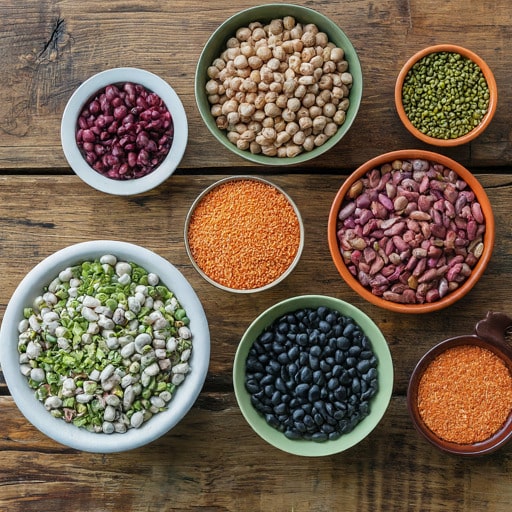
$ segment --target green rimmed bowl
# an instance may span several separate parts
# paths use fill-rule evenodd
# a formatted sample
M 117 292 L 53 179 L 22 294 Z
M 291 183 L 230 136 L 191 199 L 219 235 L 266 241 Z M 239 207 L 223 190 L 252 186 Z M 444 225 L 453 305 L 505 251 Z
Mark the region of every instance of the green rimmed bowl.
M 386 411 L 391 398 L 394 375 L 392 358 L 386 340 L 374 321 L 358 308 L 337 298 L 319 295 L 304 295 L 286 299 L 272 306 L 258 316 L 250 325 L 241 339 L 234 359 L 233 380 L 236 398 L 242 414 L 256 434 L 273 446 L 283 451 L 296 455 L 313 457 L 326 456 L 342 452 L 358 444 L 370 434 L 380 422 Z M 373 351 L 378 360 L 378 390 L 370 402 L 370 413 L 349 432 L 340 436 L 338 439 L 319 442 L 301 439 L 290 439 L 277 429 L 269 425 L 251 403 L 250 395 L 245 386 L 245 370 L 247 357 L 254 342 L 267 326 L 271 325 L 273 321 L 287 313 L 306 308 L 315 308 L 325 306 L 353 319 L 360 327 L 371 342 Z

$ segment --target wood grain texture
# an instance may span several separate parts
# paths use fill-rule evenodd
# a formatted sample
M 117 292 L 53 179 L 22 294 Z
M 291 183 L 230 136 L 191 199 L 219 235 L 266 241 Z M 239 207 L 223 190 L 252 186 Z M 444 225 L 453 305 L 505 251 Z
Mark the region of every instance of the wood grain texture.
M 415 432 L 406 409 L 406 391 L 410 373 L 423 353 L 441 339 L 469 333 L 489 309 L 512 314 L 512 236 L 510 226 L 510 200 L 512 192 L 512 139 L 509 120 L 511 108 L 509 43 L 512 35 L 512 6 L 508 0 L 382 0 L 296 1 L 328 15 L 347 33 L 359 53 L 365 78 L 361 111 L 346 138 L 328 154 L 300 168 L 255 168 L 219 146 L 202 123 L 194 100 L 193 85 L 196 63 L 204 43 L 221 22 L 241 9 L 260 4 L 250 0 L 204 4 L 188 0 L 163 1 L 149 0 L 29 1 L 3 0 L 0 12 L 0 46 L 2 57 L 0 88 L 0 321 L 17 284 L 34 265 L 50 254 L 73 243 L 105 238 L 142 244 L 172 262 L 192 284 L 205 308 L 211 331 L 211 362 L 205 385 L 194 407 L 179 425 L 151 445 L 126 453 L 105 455 L 79 452 L 59 445 L 31 426 L 18 410 L 0 373 L 0 512 L 128 511 L 263 512 L 403 512 L 507 512 L 512 502 L 512 444 L 485 458 L 463 459 L 439 453 Z M 330 257 L 326 236 L 330 204 L 349 172 L 368 159 L 386 151 L 422 146 L 400 126 L 393 104 L 394 81 L 402 64 L 415 51 L 437 42 L 453 42 L 466 46 L 485 58 L 494 71 L 500 95 L 497 114 L 488 130 L 474 143 L 442 152 L 473 169 L 486 191 L 494 208 L 497 236 L 493 257 L 483 277 L 467 297 L 444 311 L 425 315 L 404 315 L 385 311 L 363 301 L 341 280 Z M 303 458 L 280 452 L 255 435 L 240 414 L 232 388 L 232 363 L 240 337 L 257 314 L 283 298 L 306 293 L 328 294 L 355 304 L 375 320 L 389 343 L 395 371 L 392 401 L 381 423 L 361 444 L 341 454 L 320 458 Z M 69 170 L 60 146 L 60 117 L 68 99 L 76 87 L 95 72 L 115 66 L 139 66 L 159 74 L 177 89 L 189 116 L 190 140 L 181 168 L 170 180 L 152 191 L 133 197 L 111 197 L 88 187 Z M 235 296 L 212 287 L 199 276 L 188 259 L 183 242 L 185 215 L 198 193 L 221 177 L 248 172 L 266 176 L 289 193 L 302 213 L 307 235 L 303 255 L 295 271 L 276 288 L 259 294 Z
M 181 167 L 186 169 L 208 167 L 251 166 L 245 160 L 233 156 L 210 135 L 200 117 L 194 98 L 194 82 L 195 68 L 202 48 L 215 29 L 231 15 L 258 2 L 243 0 L 239 2 L 217 2 L 206 8 L 199 2 L 184 0 L 161 2 L 111 1 L 91 0 L 86 2 L 42 0 L 36 3 L 13 0 L 4 0 L 0 14 L 0 45 L 4 48 L 0 81 L 0 162 L 2 168 L 25 169 L 40 172 L 53 168 L 69 172 L 60 144 L 60 119 L 66 103 L 74 90 L 87 78 L 103 69 L 121 66 L 141 67 L 158 74 L 172 85 L 180 96 L 189 117 L 190 139 Z M 353 169 L 372 156 L 391 150 L 412 147 L 425 147 L 403 128 L 395 111 L 393 97 L 394 83 L 401 67 L 408 57 L 425 46 L 439 42 L 455 42 L 473 50 L 486 60 L 495 74 L 500 94 L 498 111 L 489 129 L 476 141 L 466 146 L 447 150 L 447 154 L 473 166 L 503 165 L 511 160 L 512 148 L 507 114 L 512 108 L 508 76 L 510 59 L 506 44 L 512 34 L 512 9 L 508 0 L 442 2 L 438 0 L 324 1 L 295 3 L 313 8 L 328 16 L 344 30 L 358 52 L 363 70 L 364 92 L 359 115 L 345 138 L 327 154 L 306 167 L 320 169 Z

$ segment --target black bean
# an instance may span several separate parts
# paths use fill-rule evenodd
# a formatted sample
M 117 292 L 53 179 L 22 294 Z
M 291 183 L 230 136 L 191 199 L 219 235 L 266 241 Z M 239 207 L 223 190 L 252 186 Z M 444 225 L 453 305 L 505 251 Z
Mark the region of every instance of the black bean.
M 307 397 L 309 390 L 310 387 L 309 384 L 303 383 L 296 386 L 296 396 L 300 398 L 304 398 Z
M 312 382 L 313 378 L 313 373 L 310 367 L 304 366 L 301 370 L 299 374 L 299 378 L 302 383 L 308 383 Z
M 377 358 L 373 353 L 369 339 L 352 319 L 326 307 L 320 307 L 315 309 L 303 309 L 283 315 L 263 331 L 251 348 L 246 363 L 246 388 L 251 396 L 251 403 L 265 418 L 269 424 L 291 439 L 319 440 L 335 439 L 353 429 L 370 411 L 370 399 L 378 390 Z

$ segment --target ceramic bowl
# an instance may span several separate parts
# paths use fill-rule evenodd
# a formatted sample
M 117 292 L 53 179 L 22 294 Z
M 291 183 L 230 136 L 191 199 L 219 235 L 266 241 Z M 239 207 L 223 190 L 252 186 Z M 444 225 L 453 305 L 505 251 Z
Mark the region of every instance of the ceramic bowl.
M 305 237 L 303 221 L 298 207 L 286 191 L 267 180 L 259 177 L 241 175 L 221 179 L 207 187 L 195 200 L 191 206 L 187 215 L 184 228 L 184 236 L 186 251 L 195 269 L 206 281 L 222 290 L 240 294 L 254 293 L 268 290 L 280 283 L 290 275 L 298 264 L 303 250 Z M 248 288 L 236 287 L 235 280 L 229 281 L 229 275 L 242 275 L 242 267 L 245 263 L 241 258 L 231 259 L 222 258 L 222 265 L 225 271 L 219 277 L 203 267 L 197 259 L 191 246 L 189 233 L 192 220 L 199 205 L 208 195 L 220 187 L 242 181 L 252 181 L 269 187 L 276 193 L 280 195 L 293 210 L 298 224 L 298 236 L 296 252 L 294 258 L 289 258 L 285 252 L 290 264 L 285 268 L 283 263 L 283 272 L 267 282 L 260 281 L 255 272 L 251 271 L 249 273 L 252 277 Z M 233 244 L 230 240 L 230 234 L 234 226 L 244 226 L 247 230 L 253 228 L 247 224 L 242 224 L 234 218 L 234 223 L 225 217 L 224 212 L 212 209 L 209 213 L 209 219 L 215 221 L 215 229 L 210 232 L 215 233 L 218 246 L 229 247 Z M 269 261 L 274 261 L 276 266 L 280 266 L 283 253 L 279 248 L 267 251 L 268 244 L 262 248 L 259 244 L 249 256 L 256 268 L 258 261 L 267 266 Z M 243 211 L 246 198 L 242 192 L 233 191 L 231 198 L 231 206 L 236 212 L 238 207 Z M 267 233 L 270 241 L 278 241 L 281 237 L 281 233 L 275 232 L 277 227 Z M 205 250 L 211 251 L 211 240 L 204 239 L 203 243 Z M 265 222 L 259 211 L 255 213 L 254 219 L 260 218 L 260 222 Z M 238 247 L 232 247 L 232 250 L 241 252 Z M 288 225 L 282 225 L 282 229 L 287 229 Z M 270 216 L 268 222 L 273 221 Z
M 414 426 L 421 436 L 441 451 L 456 455 L 472 457 L 491 453 L 503 447 L 512 437 L 512 411 L 508 416 L 503 425 L 494 432 L 491 436 L 484 440 L 470 444 L 463 444 L 445 440 L 433 432 L 425 423 L 420 413 L 418 403 L 418 386 L 425 371 L 435 359 L 449 349 L 462 346 L 479 347 L 490 351 L 503 361 L 510 373 L 512 370 L 512 347 L 503 334 L 512 326 L 512 320 L 504 313 L 489 312 L 486 317 L 477 324 L 474 334 L 459 336 L 442 341 L 426 352 L 416 365 L 410 377 L 407 395 L 408 410 Z
M 484 60 L 473 52 L 463 47 L 452 44 L 439 44 L 441 45 L 430 46 L 421 50 L 408 59 L 402 68 L 397 78 L 395 86 L 395 105 L 399 116 L 406 129 L 413 135 L 421 141 L 435 146 L 448 147 L 456 146 L 467 143 L 479 136 L 489 125 L 496 111 L 498 98 L 498 94 L 496 82 L 492 71 Z M 463 57 L 469 59 L 478 65 L 484 76 L 489 90 L 489 101 L 487 110 L 476 127 L 462 135 L 455 138 L 436 138 L 425 133 L 412 123 L 405 111 L 403 101 L 403 96 L 402 92 L 405 80 L 412 67 L 419 61 L 429 55 L 441 52 L 458 53 Z
M 107 240 L 96 240 L 69 246 L 50 255 L 35 266 L 21 281 L 8 303 L 0 330 L 0 359 L 6 383 L 16 404 L 28 421 L 49 437 L 59 443 L 78 450 L 101 453 L 122 452 L 143 446 L 164 435 L 181 421 L 196 401 L 205 380 L 209 364 L 210 342 L 208 323 L 202 306 L 194 290 L 177 268 L 156 253 L 139 246 L 123 242 Z M 166 410 L 154 415 L 139 428 L 132 428 L 123 433 L 104 434 L 94 433 L 52 416 L 35 396 L 34 390 L 30 388 L 26 377 L 21 373 L 18 350 L 18 325 L 23 318 L 24 308 L 32 306 L 34 299 L 42 294 L 42 290 L 63 270 L 69 266 L 96 259 L 105 254 L 113 254 L 120 260 L 133 262 L 160 276 L 162 282 L 173 291 L 190 318 L 190 328 L 192 332 L 193 348 L 190 361 L 191 371 L 177 389 Z
M 346 134 L 355 120 L 361 101 L 363 85 L 362 70 L 356 50 L 348 37 L 335 22 L 318 12 L 309 8 L 292 4 L 271 3 L 252 7 L 239 12 L 224 21 L 213 33 L 204 46 L 196 68 L 195 83 L 195 92 L 196 102 L 201 116 L 211 134 L 226 148 L 242 158 L 258 164 L 267 165 L 286 165 L 299 164 L 315 158 L 335 147 Z M 291 16 L 303 24 L 313 23 L 322 31 L 326 33 L 330 41 L 345 50 L 345 58 L 349 65 L 349 71 L 353 77 L 353 83 L 349 96 L 350 102 L 345 121 L 338 129 L 335 134 L 322 145 L 293 157 L 266 156 L 262 154 L 254 154 L 247 150 L 242 150 L 228 140 L 226 132 L 219 129 L 212 114 L 205 87 L 209 79 L 207 73 L 208 68 L 213 62 L 225 50 L 228 39 L 234 36 L 238 28 L 245 27 L 254 22 L 268 23 L 272 20 L 286 17 Z
M 390 402 L 393 385 L 393 365 L 390 352 L 386 340 L 377 326 L 363 311 L 348 303 L 333 297 L 317 295 L 304 295 L 286 299 L 271 306 L 257 317 L 246 330 L 238 346 L 234 360 L 233 379 L 235 394 L 242 414 L 254 432 L 271 445 L 283 451 L 296 455 L 312 457 L 325 456 L 341 452 L 355 446 L 368 436 L 380 422 Z M 317 308 L 321 306 L 327 307 L 353 319 L 370 340 L 373 352 L 378 360 L 377 373 L 378 391 L 370 400 L 370 413 L 356 425 L 353 430 L 342 435 L 337 439 L 320 442 L 303 439 L 290 439 L 277 429 L 269 425 L 252 404 L 250 395 L 245 385 L 246 360 L 252 345 L 261 333 L 277 319 L 286 314 L 305 308 Z
M 140 194 L 159 186 L 173 174 L 180 163 L 186 149 L 188 138 L 188 120 L 182 103 L 176 92 L 165 80 L 154 74 L 142 69 L 125 67 L 109 69 L 92 76 L 80 85 L 71 96 L 64 110 L 61 122 L 61 143 L 66 158 L 71 168 L 85 183 L 102 192 L 114 195 L 126 196 Z M 77 121 L 84 107 L 90 99 L 107 86 L 113 84 L 121 84 L 127 82 L 143 85 L 147 90 L 158 95 L 164 102 L 172 117 L 174 128 L 174 133 L 171 147 L 167 155 L 155 169 L 144 176 L 137 178 L 122 180 L 110 178 L 94 170 L 85 159 L 76 141 Z
M 476 177 L 459 163 L 443 155 L 424 150 L 400 150 L 383 154 L 371 159 L 362 165 L 347 178 L 336 194 L 331 207 L 328 220 L 328 244 L 333 261 L 338 271 L 346 283 L 363 298 L 373 304 L 389 310 L 404 313 L 427 313 L 442 309 L 456 302 L 466 295 L 476 284 L 483 274 L 491 258 L 495 237 L 495 224 L 491 204 L 484 189 Z M 486 227 L 481 246 L 482 252 L 477 262 L 473 267 L 469 277 L 453 291 L 441 293 L 441 297 L 429 302 L 403 303 L 384 298 L 381 293 L 374 293 L 371 286 L 364 285 L 358 274 L 354 275 L 349 268 L 349 262 L 342 255 L 338 239 L 339 216 L 342 206 L 353 185 L 372 170 L 397 160 L 414 160 L 416 159 L 425 160 L 437 163 L 452 170 L 467 183 L 469 189 L 474 192 L 480 205 Z M 410 250 L 402 254 L 400 265 L 408 266 L 413 256 Z M 426 235 L 422 234 L 420 240 L 427 239 Z

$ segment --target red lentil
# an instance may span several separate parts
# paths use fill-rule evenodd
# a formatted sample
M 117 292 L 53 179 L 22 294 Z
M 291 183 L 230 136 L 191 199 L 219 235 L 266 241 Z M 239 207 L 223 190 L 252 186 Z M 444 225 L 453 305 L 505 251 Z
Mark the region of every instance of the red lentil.
M 418 407 L 421 418 L 432 432 L 444 440 L 460 444 L 471 444 L 486 440 L 498 431 L 505 422 L 512 409 L 512 376 L 504 361 L 490 350 L 475 345 L 463 345 L 450 348 L 435 358 L 429 365 L 420 380 L 418 391 Z
M 233 289 L 248 290 L 265 286 L 280 277 L 290 266 L 298 252 L 300 243 L 300 224 L 294 208 L 286 196 L 274 187 L 266 183 L 248 179 L 226 181 L 208 192 L 198 204 L 191 217 L 188 229 L 188 241 L 191 254 L 198 266 L 212 280 L 222 285 Z

